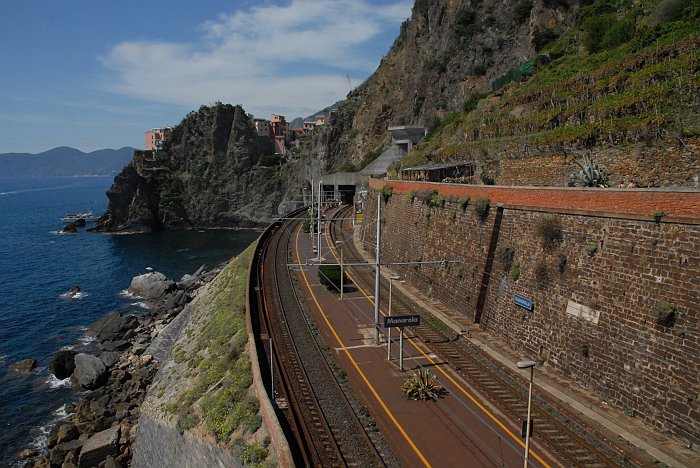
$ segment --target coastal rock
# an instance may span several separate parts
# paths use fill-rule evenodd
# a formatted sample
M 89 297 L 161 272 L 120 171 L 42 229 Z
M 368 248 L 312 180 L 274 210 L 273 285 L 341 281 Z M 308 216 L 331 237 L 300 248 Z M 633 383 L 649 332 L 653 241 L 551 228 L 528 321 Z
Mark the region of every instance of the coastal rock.
M 82 353 L 78 353 L 74 358 L 75 364 L 75 369 L 71 378 L 74 383 L 84 389 L 94 389 L 104 384 L 107 376 L 107 370 L 105 365 L 98 357 Z
M 99 357 L 108 369 L 112 367 L 119 362 L 120 354 L 114 351 L 104 351 Z
M 62 230 L 63 233 L 73 234 L 77 234 L 78 232 L 77 225 L 73 222 L 69 222 Z
M 24 460 L 28 459 L 29 458 L 33 458 L 39 455 L 39 453 L 38 449 L 33 448 L 30 448 L 22 450 L 18 456 L 19 459 Z
M 9 369 L 16 372 L 25 373 L 31 372 L 35 368 L 37 363 L 36 359 L 31 358 L 22 360 L 10 365 Z
M 90 326 L 90 333 L 94 334 L 100 341 L 110 341 L 123 339 L 126 333 L 139 326 L 138 319 L 132 315 L 123 315 L 116 312 L 110 312 L 101 318 Z
M 122 351 L 130 347 L 131 343 L 125 340 L 116 340 L 114 341 L 108 341 L 101 343 L 100 347 L 101 346 L 103 350 L 110 352 Z
M 50 448 L 56 445 L 71 441 L 78 438 L 80 434 L 77 427 L 71 423 L 58 423 L 52 428 L 47 437 L 47 446 Z
M 158 300 L 163 298 L 165 294 L 171 291 L 175 288 L 175 283 L 160 272 L 153 272 L 134 277 L 129 287 L 129 291 L 137 294 L 148 300 Z
M 79 285 L 78 285 L 71 287 L 67 292 L 62 295 L 62 297 L 67 298 L 74 298 L 79 294 L 82 292 L 82 291 Z
M 109 456 L 117 456 L 119 453 L 118 443 L 120 431 L 120 425 L 115 426 L 97 433 L 85 441 L 80 453 L 78 467 L 88 467 L 97 465 Z
M 72 350 L 59 350 L 52 359 L 48 367 L 50 371 L 55 375 L 57 379 L 62 380 L 69 377 L 73 373 L 75 366 L 74 358 L 77 352 Z
M 184 305 L 187 301 L 188 295 L 182 290 L 177 290 L 173 292 L 166 295 L 163 307 L 167 310 L 176 309 Z
M 189 292 L 198 287 L 202 284 L 198 276 L 194 275 L 185 274 L 180 280 L 177 284 L 178 289 L 182 290 L 186 292 Z

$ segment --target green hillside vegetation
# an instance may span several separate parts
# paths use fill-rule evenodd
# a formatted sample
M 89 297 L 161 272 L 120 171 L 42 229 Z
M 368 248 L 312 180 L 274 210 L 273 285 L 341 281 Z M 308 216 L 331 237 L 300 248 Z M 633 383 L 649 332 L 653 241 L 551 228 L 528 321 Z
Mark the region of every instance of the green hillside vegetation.
M 201 291 L 193 303 L 192 318 L 172 352 L 173 361 L 165 372 L 165 377 L 155 384 L 151 391 L 160 401 L 160 409 L 168 418 L 172 418 L 180 432 L 193 430 L 204 431 L 221 443 L 235 450 L 242 462 L 262 462 L 267 456 L 267 439 L 255 436 L 262 423 L 257 399 L 249 390 L 252 383 L 251 362 L 245 350 L 247 342 L 245 311 L 245 294 L 247 271 L 256 243 L 254 243 L 227 266 L 205 290 Z
M 541 46 L 541 51 L 527 63 L 519 65 L 493 82 L 493 93 L 474 95 L 464 103 L 462 111 L 450 114 L 430 125 L 428 136 L 401 165 L 407 167 L 432 161 L 484 158 L 485 153 L 498 153 L 510 148 L 531 148 L 543 145 L 562 145 L 589 149 L 603 143 L 622 146 L 639 141 L 654 141 L 674 132 L 680 139 L 700 136 L 700 53 L 700 3 L 692 0 L 594 0 L 581 9 L 576 27 L 563 36 Z

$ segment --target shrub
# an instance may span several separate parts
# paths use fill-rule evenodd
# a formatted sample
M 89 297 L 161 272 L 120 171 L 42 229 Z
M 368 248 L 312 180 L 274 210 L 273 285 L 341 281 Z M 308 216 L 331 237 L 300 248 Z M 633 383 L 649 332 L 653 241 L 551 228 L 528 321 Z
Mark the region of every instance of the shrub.
M 589 349 L 589 344 L 587 343 L 582 343 L 580 347 L 580 353 L 583 358 L 588 359 L 589 357 L 590 352 Z
M 484 197 L 478 197 L 474 202 L 474 208 L 475 212 L 480 219 L 485 219 L 488 214 L 491 202 L 490 198 Z
M 393 193 L 393 187 L 390 185 L 384 185 L 381 190 L 381 192 L 380 192 L 385 203 L 387 203 L 391 197 Z
M 339 265 L 319 265 L 319 277 L 320 283 L 324 286 L 330 291 L 340 291 L 341 287 L 341 270 Z
M 543 288 L 547 286 L 549 282 L 549 273 L 547 264 L 544 260 L 540 260 L 535 266 L 534 273 L 535 279 L 539 287 Z
M 520 275 L 520 266 L 519 264 L 515 264 L 511 272 L 511 279 L 512 277 L 513 281 L 517 281 L 519 279 Z
M 429 205 L 433 207 L 440 207 L 444 206 L 445 202 L 445 196 L 440 194 L 439 193 L 435 191 L 432 195 L 429 201 Z
M 584 21 L 582 28 L 584 32 L 584 45 L 589 52 L 593 53 L 614 48 L 626 42 L 631 39 L 635 31 L 634 23 L 630 20 L 624 19 L 618 19 L 614 13 L 608 13 L 599 16 L 591 17 Z
M 414 200 L 416 195 L 414 191 L 409 191 L 411 192 L 406 193 L 405 198 L 406 196 L 406 201 L 410 203 L 413 203 Z
M 540 237 L 543 248 L 547 249 L 551 249 L 557 246 L 562 241 L 563 235 L 563 230 L 559 218 L 554 215 L 549 215 L 538 219 L 538 220 L 535 226 L 535 230 L 538 236 Z
M 656 305 L 655 311 L 655 318 L 656 324 L 661 326 L 668 327 L 674 327 L 677 316 L 677 308 L 675 304 L 666 302 L 661 302 Z
M 459 199 L 458 202 L 459 207 L 463 210 L 461 211 L 466 211 L 466 209 L 470 201 L 470 195 L 469 197 L 468 195 L 464 197 Z
M 252 465 L 257 464 L 263 461 L 267 458 L 268 454 L 267 450 L 256 443 L 248 444 L 246 443 L 242 448 L 241 453 L 239 457 L 240 462 L 246 465 Z
M 666 216 L 666 212 L 662 210 L 656 210 L 651 213 L 651 217 L 656 223 L 660 223 L 661 219 Z
M 441 386 L 437 385 L 435 376 L 431 375 L 428 369 L 422 368 L 415 372 L 412 371 L 411 375 L 402 386 L 401 390 L 407 400 L 420 400 L 425 401 L 430 399 L 437 400 Z
M 487 94 L 477 93 L 472 95 L 464 102 L 462 106 L 462 110 L 464 113 L 468 113 L 476 109 L 478 104 L 483 98 L 487 96 Z M 485 75 L 485 68 L 483 73 Z
M 482 64 L 478 64 L 477 66 L 476 64 L 472 70 L 472 74 L 475 76 L 482 76 L 486 75 L 487 71 L 487 70 L 486 66 Z
M 555 40 L 558 36 L 555 31 L 545 28 L 535 28 L 533 35 L 533 41 L 532 41 L 534 49 L 538 52 L 542 50 L 546 45 Z
M 514 258 L 515 252 L 514 248 L 510 246 L 505 246 L 500 248 L 498 252 L 499 257 L 501 261 L 503 267 L 505 271 L 510 271 L 512 267 Z
M 477 23 L 477 15 L 475 11 L 468 8 L 464 8 L 458 12 L 455 27 L 455 33 L 458 39 L 468 39 L 480 29 Z
M 489 173 L 484 171 L 485 172 L 481 172 L 480 177 L 481 182 L 485 185 L 492 185 L 496 184 L 494 179 Z
M 520 0 L 516 5 L 514 11 L 513 17 L 516 24 L 521 24 L 530 17 L 530 13 L 533 5 L 533 0 Z
M 593 257 L 596 253 L 598 249 L 598 247 L 596 243 L 589 243 L 591 244 L 587 244 L 584 248 L 585 251 L 589 257 Z

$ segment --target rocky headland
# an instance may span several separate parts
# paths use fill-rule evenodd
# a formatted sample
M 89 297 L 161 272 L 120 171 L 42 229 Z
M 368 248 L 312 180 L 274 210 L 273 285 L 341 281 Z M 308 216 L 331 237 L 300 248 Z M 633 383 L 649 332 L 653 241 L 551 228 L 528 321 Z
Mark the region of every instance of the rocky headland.
M 285 201 L 301 198 L 301 188 L 288 164 L 282 165 L 271 157 L 275 151 L 270 138 L 258 136 L 252 120 L 242 107 L 219 103 L 209 107 L 204 105 L 196 112 L 191 112 L 174 128 L 163 148 L 157 151 L 135 151 L 133 160 L 115 177 L 114 184 L 108 192 L 109 203 L 107 211 L 98 221 L 94 229 L 107 232 L 132 231 L 149 231 L 178 228 L 264 227 L 280 212 L 280 205 Z
M 130 284 L 129 291 L 143 298 L 149 305 L 149 311 L 138 316 L 113 312 L 107 314 L 91 325 L 87 334 L 95 337 L 98 349 L 94 355 L 64 349 L 56 352 L 48 368 L 59 380 L 69 378 L 75 389 L 86 392 L 79 403 L 65 406 L 67 417 L 55 424 L 48 436 L 46 454 L 34 449 L 27 449 L 17 455 L 30 467 L 85 467 L 92 466 L 109 467 L 130 466 L 139 423 L 140 407 L 163 358 L 169 349 L 168 343 L 161 335 L 166 328 L 198 294 L 199 288 L 214 279 L 221 270 L 219 266 L 209 272 L 201 268 L 192 275 L 184 275 L 178 283 L 157 272 L 149 273 L 135 277 Z

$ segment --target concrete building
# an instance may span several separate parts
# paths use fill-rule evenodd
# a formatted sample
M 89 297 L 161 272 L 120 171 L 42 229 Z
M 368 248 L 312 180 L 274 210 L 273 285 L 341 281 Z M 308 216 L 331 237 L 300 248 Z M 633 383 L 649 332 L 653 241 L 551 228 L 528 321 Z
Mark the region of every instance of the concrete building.
M 385 174 L 392 163 L 407 156 L 412 150 L 414 145 L 418 143 L 426 134 L 426 128 L 418 126 L 397 126 L 387 128 L 392 136 L 392 142 L 389 148 L 382 153 L 378 158 L 364 168 L 361 172 L 363 176 L 370 176 L 379 177 Z

